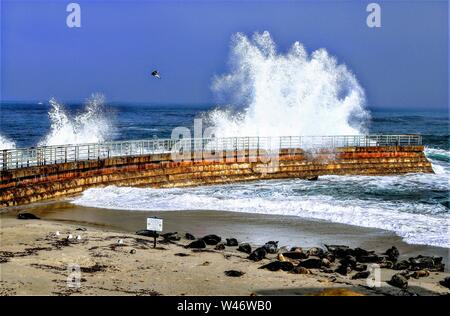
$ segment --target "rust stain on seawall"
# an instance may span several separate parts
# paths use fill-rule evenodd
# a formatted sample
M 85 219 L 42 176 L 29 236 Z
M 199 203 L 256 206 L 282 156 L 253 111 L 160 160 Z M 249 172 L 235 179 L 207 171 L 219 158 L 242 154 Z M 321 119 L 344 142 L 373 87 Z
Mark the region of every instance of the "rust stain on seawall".
M 85 189 L 97 186 L 111 185 L 124 186 L 144 186 L 162 188 L 215 184 L 266 179 L 301 178 L 309 178 L 322 175 L 390 175 L 421 172 L 433 173 L 431 164 L 424 155 L 423 146 L 385 146 L 381 147 L 345 147 L 306 153 L 303 149 L 283 149 L 276 155 L 270 156 L 254 150 L 227 152 L 219 157 L 205 156 L 201 159 L 193 159 L 200 156 L 194 154 L 186 161 L 173 161 L 170 154 L 156 154 L 82 161 L 17 169 L 0 172 L 0 206 L 12 206 L 81 193 Z

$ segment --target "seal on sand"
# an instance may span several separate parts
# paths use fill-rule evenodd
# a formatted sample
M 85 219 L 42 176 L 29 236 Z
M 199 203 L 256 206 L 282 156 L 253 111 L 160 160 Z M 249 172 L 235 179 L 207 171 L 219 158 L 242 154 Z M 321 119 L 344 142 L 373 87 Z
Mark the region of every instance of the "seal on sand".
M 357 272 L 354 276 L 353 274 L 352 279 L 367 279 L 370 275 L 370 271 L 363 271 L 361 272 Z
M 225 250 L 225 244 L 221 242 L 222 243 L 218 243 L 215 247 L 214 249 L 217 250 Z
M 304 267 L 308 269 L 319 269 L 321 268 L 323 263 L 321 258 L 309 258 L 299 263 L 299 266 Z
M 278 245 L 278 241 L 269 241 L 262 247 L 265 248 L 266 252 L 270 254 L 274 254 L 277 253 Z
M 226 276 L 233 277 L 239 277 L 245 274 L 245 272 L 234 270 L 228 270 L 224 272 Z
M 399 255 L 399 250 L 394 246 L 390 248 L 385 252 L 385 254 L 389 260 L 395 263 L 397 260 L 400 254 Z
M 276 271 L 280 270 L 287 271 L 292 271 L 294 268 L 294 266 L 292 262 L 284 261 L 285 262 L 279 261 L 273 261 L 269 263 L 260 267 L 259 269 L 266 269 L 270 271 Z
M 242 243 L 242 245 L 241 243 L 237 249 L 238 251 L 243 252 L 249 254 L 251 253 L 251 246 L 247 243 Z
M 448 277 L 447 277 L 443 280 L 439 282 L 441 285 L 445 287 L 450 289 L 450 276 Z
M 17 219 L 26 220 L 34 219 L 39 220 L 40 218 L 33 214 L 29 213 L 20 213 L 17 215 Z
M 238 246 L 238 242 L 237 239 L 233 238 L 229 238 L 229 240 L 227 237 L 226 241 L 226 245 L 229 246 Z
M 308 254 L 304 253 L 305 252 L 295 251 L 291 251 L 289 252 L 284 252 L 283 255 L 285 258 L 294 259 L 294 260 L 299 259 L 304 259 L 308 258 Z
M 298 274 L 309 274 L 312 272 L 310 271 L 309 270 L 305 268 L 300 266 L 296 266 L 296 267 L 293 268 L 295 269 L 292 269 L 291 273 Z
M 264 247 L 260 247 L 256 249 L 249 255 L 248 259 L 255 261 L 259 261 L 265 258 L 267 253 L 266 248 Z
M 206 244 L 204 240 L 203 239 L 199 239 L 199 240 L 194 241 L 187 245 L 186 248 L 195 248 L 197 249 L 206 248 Z
M 309 256 L 315 256 L 319 257 L 323 256 L 324 252 L 325 251 L 321 248 L 317 247 L 309 248 L 307 252 Z
M 179 237 L 177 232 L 168 232 L 170 233 L 161 234 L 161 237 L 163 237 L 165 241 L 179 241 L 180 239 L 180 237 Z
M 221 240 L 221 237 L 216 235 L 210 234 L 212 235 L 207 235 L 202 238 L 203 241 L 208 245 L 214 245 L 218 244 Z
M 137 233 L 135 234 L 148 237 L 159 237 L 159 234 L 157 232 L 144 229 L 145 230 L 141 230 L 135 232 Z
M 392 286 L 397 287 L 402 289 L 406 289 L 408 286 L 408 282 L 407 278 L 403 275 L 399 273 L 393 275 L 390 281 L 386 282 Z

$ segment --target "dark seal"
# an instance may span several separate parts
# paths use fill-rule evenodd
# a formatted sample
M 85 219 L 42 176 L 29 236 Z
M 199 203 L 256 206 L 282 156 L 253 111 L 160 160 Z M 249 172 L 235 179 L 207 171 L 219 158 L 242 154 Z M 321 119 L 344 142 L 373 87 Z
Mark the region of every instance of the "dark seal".
M 40 218 L 35 215 L 31 213 L 20 213 L 17 215 L 17 219 L 26 220 L 39 220 Z
M 267 254 L 266 248 L 264 247 L 260 247 L 256 249 L 249 255 L 248 259 L 255 261 L 259 261 L 265 258 Z
M 216 235 L 210 234 L 212 235 L 207 235 L 202 238 L 203 241 L 208 245 L 216 245 L 221 241 L 221 237 L 220 237 Z
M 246 273 L 241 271 L 235 270 L 228 270 L 224 272 L 226 276 L 233 277 L 239 277 L 245 274 Z
M 186 248 L 192 248 L 199 249 L 206 248 L 206 244 L 204 240 L 203 239 L 199 239 L 199 240 L 194 241 L 187 245 Z
M 242 243 L 242 245 L 241 243 L 237 249 L 238 251 L 243 252 L 249 254 L 252 252 L 251 246 L 247 243 Z
M 237 239 L 233 238 L 229 238 L 229 240 L 227 237 L 226 241 L 226 245 L 230 247 L 233 246 L 238 246 L 238 242 Z

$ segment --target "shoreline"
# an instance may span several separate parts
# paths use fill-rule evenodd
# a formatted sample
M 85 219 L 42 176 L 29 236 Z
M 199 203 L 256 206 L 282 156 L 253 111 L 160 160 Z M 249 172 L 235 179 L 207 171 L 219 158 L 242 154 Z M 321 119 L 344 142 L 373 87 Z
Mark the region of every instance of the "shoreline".
M 343 276 L 336 273 L 327 273 L 311 268 L 309 274 L 297 274 L 281 271 L 274 272 L 258 268 L 276 259 L 276 254 L 257 262 L 249 261 L 246 254 L 236 251 L 236 247 L 228 247 L 224 250 L 214 250 L 214 246 L 209 246 L 204 250 L 185 249 L 183 246 L 191 242 L 181 237 L 180 241 L 165 243 L 159 237 L 157 249 L 153 249 L 153 239 L 118 229 L 111 224 L 95 225 L 91 217 L 91 222 L 79 223 L 55 216 L 61 213 L 61 204 L 50 203 L 54 208 L 53 213 L 48 205 L 33 206 L 36 214 L 44 217 L 40 220 L 17 220 L 10 214 L 1 214 L 1 252 L 4 262 L 0 264 L 0 295 L 245 295 L 319 295 L 324 291 L 331 290 L 334 295 L 449 295 L 450 290 L 440 285 L 439 281 L 450 275 L 448 272 L 431 272 L 429 277 L 415 279 L 411 278 L 406 292 L 385 283 L 398 271 L 381 268 L 381 287 L 369 288 L 365 280 L 352 280 L 351 275 Z M 245 235 L 245 231 L 238 232 L 243 226 L 228 227 L 224 224 L 233 214 L 225 214 L 202 212 L 187 214 L 192 219 L 190 224 L 176 212 L 163 212 L 174 217 L 165 218 L 164 233 L 180 227 L 195 228 L 196 219 L 203 218 L 203 224 L 215 222 L 217 226 L 197 227 L 206 231 L 179 229 L 179 235 L 183 237 L 186 231 L 200 237 L 209 234 L 218 234 L 222 239 L 234 237 L 240 242 L 247 242 L 257 233 L 263 241 L 283 239 L 283 233 L 276 239 L 276 233 L 289 232 L 291 225 L 299 226 L 287 218 L 282 229 L 274 229 L 273 222 L 260 218 L 258 228 L 272 227 L 270 236 L 263 230 L 249 235 L 248 239 L 239 237 Z M 402 245 L 399 237 L 373 230 L 367 235 L 370 230 L 362 229 L 356 232 L 353 228 L 342 233 L 335 241 L 348 240 L 351 247 L 361 247 L 369 250 L 387 249 L 394 245 L 399 245 L 401 259 L 418 255 L 438 255 L 449 250 L 434 247 L 407 245 Z M 68 269 L 67 264 L 77 263 L 81 270 L 81 284 L 79 289 L 67 288 Z M 319 237 L 308 239 L 308 232 L 304 230 L 299 242 L 285 243 L 280 242 L 280 246 L 299 246 L 305 248 L 323 245 L 314 243 Z M 318 224 L 314 227 L 308 222 L 301 227 L 313 230 L 319 228 L 333 236 L 333 225 Z M 229 277 L 223 273 L 228 270 L 237 270 L 246 273 L 240 277 Z M 69 233 L 81 236 L 81 240 L 68 242 L 64 239 Z M 220 234 L 215 228 L 219 226 L 224 227 Z M 74 208 L 80 212 L 86 214 L 86 209 Z M 145 211 L 135 215 L 146 217 Z M 257 242 L 251 242 L 252 246 L 264 244 Z M 255 218 L 247 218 L 248 222 L 255 222 Z M 62 235 L 55 236 L 57 229 Z M 117 244 L 121 238 L 124 244 Z M 369 245 L 378 245 L 375 249 Z M 25 208 L 26 213 L 32 209 Z M 272 221 L 280 221 L 274 217 Z
M 188 232 L 197 235 L 217 234 L 226 237 L 235 237 L 244 242 L 255 244 L 264 244 L 269 239 L 278 240 L 280 245 L 293 247 L 300 244 L 305 247 L 314 247 L 326 244 L 343 244 L 352 247 L 360 247 L 381 252 L 392 246 L 396 246 L 403 254 L 411 256 L 423 255 L 440 256 L 447 262 L 446 271 L 450 268 L 450 248 L 419 244 L 409 244 L 393 232 L 377 228 L 370 228 L 315 219 L 307 219 L 295 216 L 258 214 L 223 211 L 202 211 L 194 210 L 172 211 L 136 211 L 78 206 L 67 200 L 53 200 L 20 207 L 7 208 L 0 216 L 10 216 L 15 217 L 19 211 L 30 212 L 46 219 L 71 224 L 85 225 L 117 232 L 131 233 L 145 228 L 146 218 L 155 216 L 164 219 L 164 232 Z

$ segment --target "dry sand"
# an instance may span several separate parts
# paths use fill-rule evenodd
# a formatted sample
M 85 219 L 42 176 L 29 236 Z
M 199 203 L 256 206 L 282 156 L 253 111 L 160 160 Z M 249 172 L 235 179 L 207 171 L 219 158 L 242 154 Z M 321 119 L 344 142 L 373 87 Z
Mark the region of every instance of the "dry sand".
M 365 280 L 351 280 L 351 275 L 345 277 L 334 273 L 324 273 L 313 269 L 311 274 L 293 274 L 281 271 L 273 272 L 257 268 L 273 259 L 274 255 L 260 262 L 253 262 L 246 259 L 246 255 L 235 250 L 236 247 L 228 247 L 223 251 L 215 251 L 213 246 L 208 246 L 206 251 L 195 251 L 182 247 L 189 242 L 182 238 L 179 242 L 166 244 L 159 242 L 156 249 L 153 249 L 153 239 L 129 233 L 116 232 L 96 227 L 45 220 L 18 220 L 14 218 L 2 216 L 0 238 L 0 295 L 245 295 L 314 295 L 323 293 L 327 289 L 333 291 L 327 293 L 342 295 L 348 294 L 381 295 L 385 294 L 402 295 L 418 294 L 423 295 L 450 294 L 449 290 L 438 283 L 450 273 L 433 273 L 428 277 L 417 279 L 410 278 L 408 292 L 390 286 L 385 282 L 397 271 L 382 269 L 381 278 L 381 287 L 369 288 Z M 67 286 L 76 284 L 68 281 L 71 274 L 68 267 L 73 264 L 78 265 L 81 271 L 79 289 Z M 246 273 L 240 277 L 228 277 L 223 272 L 227 270 L 238 270 Z M 69 234 L 81 236 L 81 240 L 72 239 L 69 243 L 65 239 Z M 61 236 L 55 236 L 56 231 L 60 232 Z M 123 244 L 117 243 L 122 238 Z

